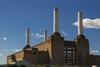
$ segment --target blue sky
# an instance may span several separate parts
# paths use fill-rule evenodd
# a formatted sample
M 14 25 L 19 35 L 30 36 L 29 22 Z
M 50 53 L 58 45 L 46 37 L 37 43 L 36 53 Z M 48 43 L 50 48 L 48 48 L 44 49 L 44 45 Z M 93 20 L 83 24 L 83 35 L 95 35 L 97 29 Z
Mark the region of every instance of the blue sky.
M 36 34 L 41 33 L 46 29 L 48 30 L 48 34 L 51 35 L 52 33 L 53 15 L 53 8 L 57 7 L 58 9 L 59 7 L 59 31 L 63 37 L 67 40 L 72 40 L 76 38 L 77 34 L 77 27 L 72 24 L 77 21 L 77 12 L 78 10 L 82 12 L 85 19 L 88 18 L 91 22 L 92 24 L 95 20 L 97 22 L 93 24 L 91 28 L 85 28 L 84 31 L 84 35 L 89 39 L 90 45 L 90 50 L 95 54 L 99 54 L 100 56 L 100 22 L 98 22 L 100 18 L 100 6 L 99 8 L 100 1 L 98 0 L 58 0 L 60 1 L 56 0 L 0 0 L 0 64 L 2 64 L 6 63 L 6 56 L 17 51 L 25 46 L 25 32 L 27 27 L 29 27 L 31 30 L 31 34 Z M 42 37 L 34 37 L 31 35 L 30 34 L 31 40 L 31 45 L 35 45 L 35 44 L 40 42 L 44 40 L 43 39 Z M 67 33 L 67 37 L 66 35 Z

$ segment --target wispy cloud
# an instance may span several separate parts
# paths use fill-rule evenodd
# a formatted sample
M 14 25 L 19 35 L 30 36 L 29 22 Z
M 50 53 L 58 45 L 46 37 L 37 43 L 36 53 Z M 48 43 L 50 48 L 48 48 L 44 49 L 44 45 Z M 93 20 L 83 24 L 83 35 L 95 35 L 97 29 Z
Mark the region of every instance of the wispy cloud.
M 62 33 L 65 37 L 66 36 L 68 35 L 63 29 Z
M 0 56 L 3 56 L 3 54 L 0 54 Z
M 13 51 L 17 52 L 22 50 L 22 48 L 20 49 L 16 49 Z
M 3 40 L 7 40 L 7 37 L 3 37 Z
M 8 50 L 6 49 L 2 51 L 7 52 L 17 52 L 23 50 L 21 49 L 14 49 Z
M 5 33 L 0 32 L 0 39 L 5 41 L 5 40 L 9 39 L 7 37 L 7 34 Z
M 13 49 L 9 51 L 16 52 L 21 51 L 23 49 Z
M 40 38 L 44 37 L 44 34 L 42 33 L 38 33 L 34 34 L 32 33 L 33 38 Z
M 98 53 L 100 51 L 98 50 L 92 50 L 89 52 L 94 53 Z
M 83 27 L 86 28 L 90 28 L 99 29 L 100 27 L 100 18 L 93 19 L 85 18 L 83 20 Z M 74 24 L 73 22 L 73 25 L 77 26 L 77 20 Z

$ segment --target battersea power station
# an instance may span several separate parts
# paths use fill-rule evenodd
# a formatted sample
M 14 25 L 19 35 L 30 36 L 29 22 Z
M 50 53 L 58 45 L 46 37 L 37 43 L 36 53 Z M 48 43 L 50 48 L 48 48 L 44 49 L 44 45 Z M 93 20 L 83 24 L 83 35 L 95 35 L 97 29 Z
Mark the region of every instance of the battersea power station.
M 35 65 L 44 64 L 57 65 L 55 64 L 60 65 L 69 65 L 73 66 L 76 65 L 74 66 L 81 65 L 100 65 L 100 56 L 91 54 L 89 52 L 89 40 L 84 36 L 83 32 L 82 17 L 82 13 L 78 11 L 78 19 L 77 17 L 78 23 L 78 33 L 76 37 L 72 41 L 66 40 L 60 35 L 58 27 L 59 29 L 58 16 L 58 8 L 54 8 L 53 13 L 53 31 L 52 36 L 51 34 L 48 38 L 47 33 L 47 31 L 44 32 L 44 41 L 40 43 L 33 46 L 30 46 L 30 32 L 29 27 L 26 31 L 26 44 L 24 48 L 20 51 L 15 53 L 8 56 L 7 57 L 7 64 L 16 64 L 18 62 L 24 62 Z

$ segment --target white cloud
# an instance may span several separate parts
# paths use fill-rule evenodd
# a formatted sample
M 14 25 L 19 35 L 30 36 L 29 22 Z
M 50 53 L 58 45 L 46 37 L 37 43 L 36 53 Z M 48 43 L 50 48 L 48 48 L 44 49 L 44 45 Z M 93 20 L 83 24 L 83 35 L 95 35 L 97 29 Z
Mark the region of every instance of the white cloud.
M 100 27 L 100 18 L 93 19 L 85 18 L 83 20 L 83 27 L 86 28 L 90 28 L 99 29 Z M 73 22 L 73 25 L 77 26 L 77 20 L 74 24 Z
M 39 33 L 36 33 L 36 36 L 39 37 L 44 37 L 44 35 Z
M 35 33 L 37 34 L 33 34 L 31 35 L 35 38 L 39 38 L 44 37 L 44 34 L 40 33 Z
M 7 34 L 1 32 L 0 35 L 0 39 L 5 41 L 6 39 L 7 41 Z
M 62 31 L 63 35 L 65 36 L 69 35 L 64 31 Z
M 98 50 L 90 50 L 91 53 L 98 53 L 100 51 Z
M 7 40 L 7 37 L 3 37 L 3 40 Z

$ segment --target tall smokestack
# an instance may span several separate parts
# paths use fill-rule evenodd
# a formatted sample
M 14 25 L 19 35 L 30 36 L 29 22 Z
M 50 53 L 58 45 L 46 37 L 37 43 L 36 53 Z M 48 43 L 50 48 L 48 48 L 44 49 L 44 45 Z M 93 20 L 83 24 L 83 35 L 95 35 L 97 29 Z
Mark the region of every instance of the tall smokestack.
M 53 32 L 58 32 L 58 8 L 54 8 L 53 15 Z
M 47 30 L 44 30 L 44 43 L 47 39 Z
M 83 28 L 82 17 L 82 13 L 78 11 L 78 35 L 82 35 L 83 33 Z
M 30 31 L 28 27 L 26 30 L 26 46 L 30 46 L 30 41 L 29 43 L 30 39 Z

